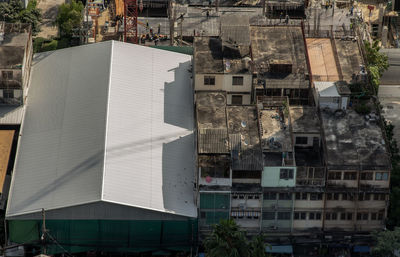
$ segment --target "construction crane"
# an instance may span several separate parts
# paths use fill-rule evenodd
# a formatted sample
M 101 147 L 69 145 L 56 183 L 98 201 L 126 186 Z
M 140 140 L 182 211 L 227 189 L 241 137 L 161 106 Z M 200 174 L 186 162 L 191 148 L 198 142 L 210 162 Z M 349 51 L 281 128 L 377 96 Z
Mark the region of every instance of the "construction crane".
M 124 0 L 124 42 L 128 42 L 136 44 L 138 43 L 138 7 L 137 0 Z

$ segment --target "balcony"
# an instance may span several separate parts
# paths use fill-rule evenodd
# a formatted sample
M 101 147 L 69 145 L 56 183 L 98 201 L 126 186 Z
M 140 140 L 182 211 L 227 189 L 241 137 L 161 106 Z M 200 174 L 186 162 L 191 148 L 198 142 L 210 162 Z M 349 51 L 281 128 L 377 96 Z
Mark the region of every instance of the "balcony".
M 22 89 L 22 82 L 20 80 L 12 79 L 10 80 L 0 80 L 0 89 Z

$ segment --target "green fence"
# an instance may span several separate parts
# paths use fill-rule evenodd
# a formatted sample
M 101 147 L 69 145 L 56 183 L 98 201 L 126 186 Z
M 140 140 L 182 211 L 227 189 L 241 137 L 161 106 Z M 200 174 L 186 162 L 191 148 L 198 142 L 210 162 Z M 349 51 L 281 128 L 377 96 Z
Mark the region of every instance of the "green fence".
M 52 239 L 48 238 L 49 243 L 47 249 L 49 254 L 60 253 L 64 252 L 63 248 L 70 253 L 74 253 L 90 251 L 123 252 L 142 252 L 166 250 L 181 251 L 190 251 L 191 246 L 196 243 L 197 235 L 197 220 L 191 219 L 186 221 L 127 221 L 105 220 L 46 220 L 46 227 Z M 35 245 L 40 245 L 40 240 L 42 221 L 22 220 L 13 220 L 8 221 L 9 227 L 9 240 L 16 243 L 27 243 Z
M 222 219 L 229 219 L 230 205 L 230 194 L 218 193 L 200 193 L 200 226 L 206 226 L 218 223 Z

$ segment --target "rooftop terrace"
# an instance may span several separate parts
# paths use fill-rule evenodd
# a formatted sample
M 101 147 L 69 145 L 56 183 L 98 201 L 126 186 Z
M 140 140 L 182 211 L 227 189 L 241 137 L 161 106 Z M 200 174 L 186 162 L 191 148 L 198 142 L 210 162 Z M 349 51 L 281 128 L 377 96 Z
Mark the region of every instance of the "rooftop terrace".
M 30 26 L 26 24 L 22 24 L 18 25 L 9 23 L 0 22 L 0 68 L 6 68 L 13 69 L 18 68 L 22 65 L 24 57 L 25 48 L 30 38 Z
M 291 106 L 290 109 L 290 115 L 293 133 L 320 133 L 320 125 L 318 116 L 314 107 L 308 106 Z
M 198 148 L 199 153 L 215 153 L 220 154 L 224 153 L 229 154 L 228 141 L 228 133 L 226 121 L 227 117 L 226 114 L 226 96 L 224 93 L 202 92 L 198 92 L 196 95 L 196 106 L 198 130 Z
M 355 41 L 343 40 L 339 39 L 335 39 L 335 43 L 340 67 L 343 78 L 343 80 L 349 83 L 352 81 L 353 74 L 357 75 L 360 71 L 360 65 L 363 65 L 363 61 L 358 47 L 358 43 Z
M 228 128 L 230 147 L 232 154 L 232 170 L 262 170 L 263 167 L 262 154 L 258 129 L 257 114 L 257 109 L 253 106 L 227 106 Z
M 283 97 L 260 97 L 258 101 L 259 116 L 261 141 L 262 149 L 269 152 L 292 152 L 293 148 L 291 132 L 290 127 L 291 126 L 290 121 L 289 113 L 286 109 L 287 98 Z
M 291 65 L 291 73 L 307 73 L 307 69 L 305 53 L 305 47 L 302 32 L 300 26 L 250 26 L 250 34 L 252 49 L 252 57 L 259 72 L 271 72 L 271 64 L 286 65 Z
M 327 164 L 329 169 L 365 170 L 390 169 L 390 162 L 386 151 L 385 144 L 380 127 L 374 122 L 368 121 L 361 115 L 352 110 L 348 110 L 344 115 L 338 115 L 331 112 L 321 111 L 322 122 L 326 145 L 326 153 L 325 153 Z

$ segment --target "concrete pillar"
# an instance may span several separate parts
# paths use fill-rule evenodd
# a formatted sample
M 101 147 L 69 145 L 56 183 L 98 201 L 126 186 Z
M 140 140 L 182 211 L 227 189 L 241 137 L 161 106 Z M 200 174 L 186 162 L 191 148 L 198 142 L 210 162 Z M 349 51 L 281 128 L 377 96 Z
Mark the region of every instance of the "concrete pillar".
M 388 33 L 388 28 L 387 26 L 383 26 L 382 32 L 381 43 L 382 41 L 382 45 L 385 49 L 387 47 Z
M 378 22 L 379 26 L 378 27 L 378 37 L 381 37 L 382 35 L 383 18 L 384 14 L 384 8 L 382 3 L 380 3 L 379 6 L 379 11 Z

